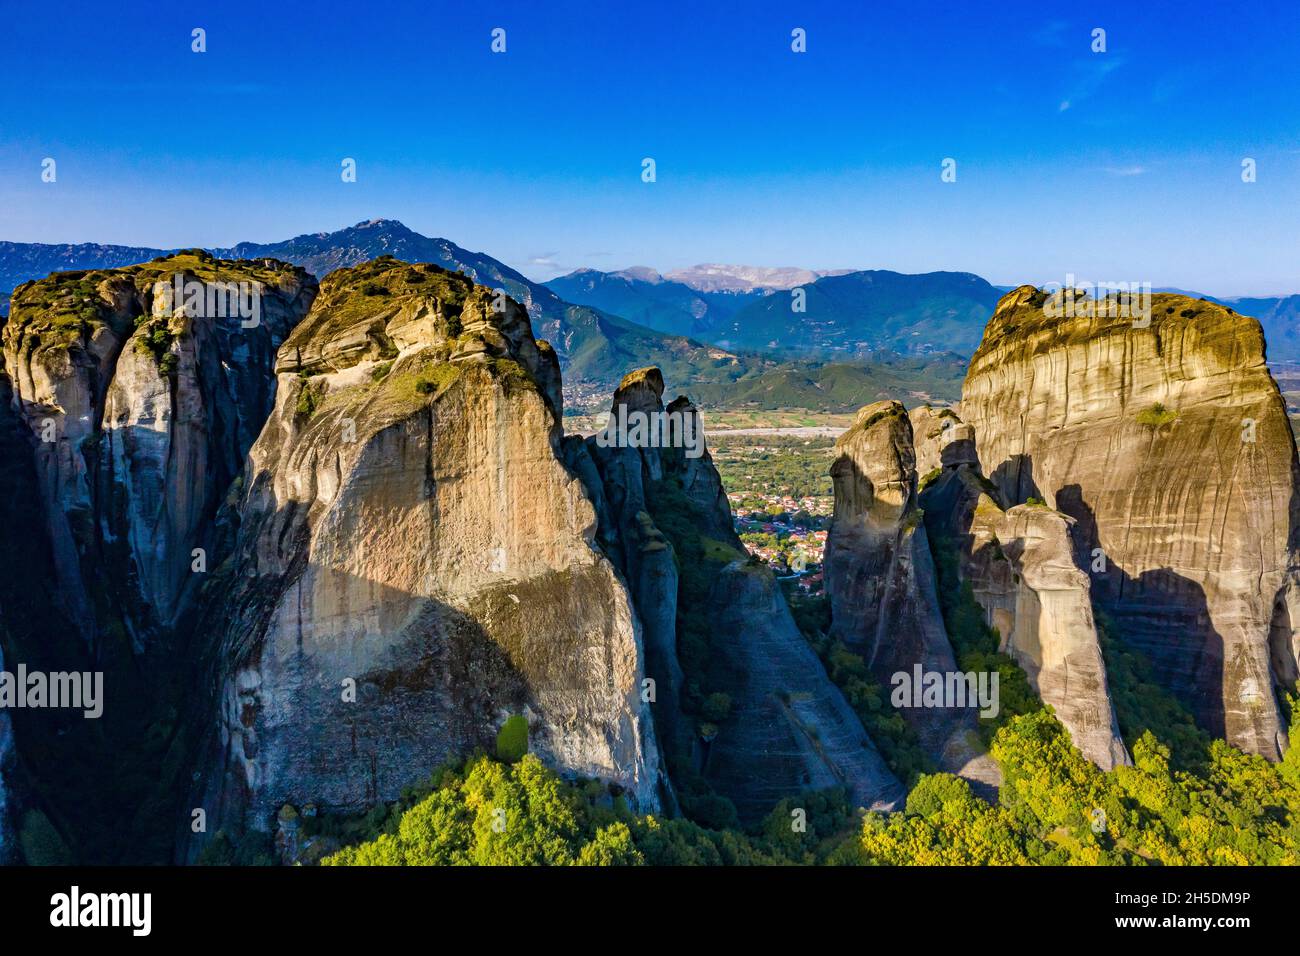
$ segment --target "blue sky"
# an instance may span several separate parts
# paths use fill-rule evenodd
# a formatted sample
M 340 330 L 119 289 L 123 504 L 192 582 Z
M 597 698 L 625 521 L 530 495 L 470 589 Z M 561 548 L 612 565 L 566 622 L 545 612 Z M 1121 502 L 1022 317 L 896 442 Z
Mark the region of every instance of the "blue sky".
M 383 216 L 495 256 L 538 279 L 584 265 L 607 270 L 641 263 L 665 270 L 702 262 L 976 272 L 996 283 L 1131 279 L 1225 295 L 1300 292 L 1300 15 L 1294 2 L 992 3 L 696 3 L 532 2 L 21 4 L 9 0 L 0 33 L 0 240 L 178 246 L 276 240 Z M 207 53 L 190 52 L 193 27 L 207 30 Z M 357 183 L 340 181 L 342 158 L 357 160 Z M 40 182 L 44 157 L 57 160 L 57 183 Z M 790 51 L 794 27 L 806 29 L 808 53 Z M 506 54 L 489 51 L 494 27 L 506 29 Z M 641 182 L 642 158 L 656 159 L 657 182 Z M 957 160 L 957 182 L 940 182 L 943 159 Z M 1257 162 L 1257 182 L 1240 181 L 1245 157 Z M 1106 53 L 1089 49 L 1097 26 L 1106 30 Z

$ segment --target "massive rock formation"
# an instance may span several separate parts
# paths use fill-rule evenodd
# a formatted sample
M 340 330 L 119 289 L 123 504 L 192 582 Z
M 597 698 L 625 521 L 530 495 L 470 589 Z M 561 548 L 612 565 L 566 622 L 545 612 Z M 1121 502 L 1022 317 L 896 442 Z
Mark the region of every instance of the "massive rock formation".
M 721 675 L 717 686 L 732 699 L 731 715 L 705 750 L 704 776 L 735 803 L 743 822 L 759 819 L 779 800 L 812 789 L 843 786 L 856 806 L 889 811 L 900 807 L 905 792 L 882 759 L 850 705 L 827 676 L 817 656 L 800 633 L 771 570 L 758 564 L 735 559 L 722 568 L 710 593 L 708 621 L 716 637 Z
M 999 649 L 1019 662 L 1040 698 L 1053 709 L 1083 754 L 1103 769 L 1130 762 L 1120 735 L 1109 690 L 1099 636 L 1093 617 L 1089 577 L 1076 566 L 1071 532 L 1073 520 L 1041 504 L 1020 505 L 1004 512 L 995 499 L 998 492 L 970 462 L 953 463 L 928 485 L 920 499 L 937 539 L 956 550 L 961 578 L 971 584 L 975 599 L 984 609 L 987 623 L 999 632 Z
M 610 441 L 610 433 L 588 438 L 584 447 L 571 446 L 570 454 L 592 462 L 578 473 L 599 475 L 603 542 L 631 583 L 637 609 L 644 622 L 650 673 L 657 676 L 659 693 L 653 711 L 677 778 L 700 777 L 735 805 L 743 821 L 759 820 L 779 800 L 812 788 L 843 786 L 858 805 L 880 809 L 896 806 L 903 791 L 797 627 L 771 571 L 744 558 L 719 475 L 705 448 L 698 412 L 683 396 L 663 406 L 664 379 L 656 367 L 629 373 L 615 394 L 610 421 L 625 420 L 627 413 L 668 414 L 673 435 L 698 437 L 700 454 L 688 454 L 681 440 L 659 448 Z M 717 723 L 703 717 L 702 699 L 718 694 L 730 699 L 729 713 Z M 683 550 L 674 552 L 665 529 Z
M 1150 317 L 1126 316 L 1065 291 L 1052 297 L 1027 285 L 1003 297 L 972 360 L 961 403 L 962 415 L 973 427 L 983 468 L 1011 505 L 1037 498 L 1074 519 L 1079 564 L 1105 568 L 1093 575 L 1093 592 L 1133 644 L 1150 658 L 1164 683 L 1192 703 L 1208 729 L 1248 751 L 1276 759 L 1286 743 L 1272 684 L 1294 680 L 1300 605 L 1297 601 L 1297 457 L 1282 398 L 1266 367 L 1260 324 L 1217 304 L 1176 295 L 1152 296 Z
M 317 283 L 302 270 L 271 260 L 222 262 L 204 253 L 187 253 L 120 270 L 62 273 L 17 288 L 3 336 L 5 367 L 12 382 L 12 406 L 31 431 L 37 475 L 63 607 L 89 642 L 106 629 L 124 628 L 139 651 L 151 633 L 175 624 L 183 593 L 202 579 L 193 572 L 193 548 L 208 546 L 211 520 L 271 407 L 270 371 L 275 351 L 310 305 Z M 177 279 L 199 295 L 176 302 Z
M 897 673 L 911 676 L 918 665 L 923 672 L 956 673 L 957 667 L 937 599 L 935 571 L 922 514 L 916 504 L 917 482 L 911 423 L 901 403 L 883 400 L 860 410 L 852 426 L 836 442 L 836 458 L 831 469 L 835 493 L 835 512 L 825 552 L 825 580 L 832 607 L 833 633 L 851 649 L 861 653 L 878 681 L 888 687 Z M 999 783 L 997 767 L 975 742 L 975 711 L 968 709 L 906 708 L 902 714 L 915 729 L 922 744 L 943 769 L 960 774 L 987 787 Z
M 616 570 L 593 545 L 598 522 L 591 498 L 562 460 L 555 352 L 533 339 L 527 315 L 516 303 L 437 267 L 381 260 L 327 276 L 312 310 L 279 351 L 275 409 L 251 451 L 234 555 L 221 580 L 227 593 L 210 620 L 222 624 L 219 737 L 204 805 L 225 826 L 266 828 L 281 803 L 307 801 L 353 811 L 390 798 L 441 762 L 491 742 L 506 718 L 519 713 L 528 719 L 530 748 L 557 769 L 619 783 L 642 810 L 655 807 L 659 757 L 642 687 L 644 668 L 640 625 Z

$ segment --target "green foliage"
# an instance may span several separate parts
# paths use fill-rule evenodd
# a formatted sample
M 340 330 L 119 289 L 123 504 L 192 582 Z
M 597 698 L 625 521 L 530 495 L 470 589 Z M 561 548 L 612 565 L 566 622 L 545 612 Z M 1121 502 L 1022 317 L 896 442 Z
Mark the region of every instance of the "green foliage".
M 682 489 L 680 479 L 672 475 L 647 487 L 647 508 L 655 524 L 671 544 L 678 570 L 677 623 L 677 650 L 685 681 L 680 702 L 686 725 L 696 724 L 700 736 L 710 739 L 726 732 L 731 717 L 728 687 L 735 676 L 712 651 L 714 635 L 709 619 L 711 589 L 722 567 L 745 556 L 728 542 L 719 541 L 701 533 L 707 522 Z M 691 740 L 679 734 L 677 739 L 665 739 L 661 743 L 682 811 L 691 819 L 707 827 L 724 828 L 737 826 L 738 816 L 733 803 L 715 792 L 694 765 Z
M 879 422 L 889 418 L 905 418 L 907 413 L 898 406 L 889 406 L 884 409 L 878 410 L 869 416 L 863 421 L 854 423 L 854 429 L 864 432 Z
M 321 865 L 576 865 L 587 866 L 804 864 L 853 859 L 858 853 L 854 833 L 859 819 L 841 790 L 789 797 L 772 811 L 756 834 L 709 829 L 687 820 L 634 814 L 621 798 L 609 799 L 610 790 L 597 781 L 565 782 L 529 754 L 513 765 L 502 764 L 483 756 L 438 770 L 427 784 L 390 809 L 378 806 L 368 820 L 347 824 L 328 820 L 317 823 L 314 832 L 348 832 L 362 840 L 321 859 Z M 212 844 L 222 843 L 222 853 L 229 858 L 228 843 L 220 833 Z M 805 826 L 795 829 L 796 810 Z
M 1161 403 L 1157 402 L 1139 412 L 1136 417 L 1138 424 L 1154 428 L 1160 428 L 1173 423 L 1178 417 L 1178 413 L 1172 409 L 1168 409 Z
M 1145 731 L 1132 746 L 1133 765 L 1103 772 L 1080 754 L 1055 716 L 1046 709 L 1013 718 L 998 731 L 990 751 L 1004 772 L 999 806 L 992 807 L 972 798 L 964 781 L 945 775 L 923 778 L 909 797 L 905 814 L 869 815 L 863 830 L 863 853 L 883 863 L 982 863 L 1224 865 L 1300 863 L 1300 830 L 1292 822 L 1300 808 L 1297 761 L 1293 756 L 1278 765 L 1241 752 L 1221 741 L 1209 742 L 1198 772 L 1180 771 L 1171 764 L 1169 748 Z M 1292 738 L 1300 741 L 1300 729 L 1293 723 Z
M 965 780 L 948 774 L 934 774 L 922 777 L 909 795 L 905 813 L 887 815 L 869 814 L 863 825 L 862 844 L 865 856 L 872 862 L 889 865 L 1012 865 L 1032 862 L 1026 851 L 1024 835 L 1018 832 L 1008 811 L 1000 807 L 992 806 L 975 796 Z
M 152 318 L 147 316 L 140 316 L 135 321 L 138 330 L 134 336 L 134 347 L 138 354 L 150 356 L 159 367 L 160 373 L 166 376 L 174 374 L 176 367 L 177 357 L 170 351 L 176 335 L 171 329 L 167 318 L 163 317 Z
M 782 362 L 743 354 L 716 369 L 702 368 L 693 355 L 691 365 L 664 360 L 662 351 L 647 354 L 645 361 L 659 363 L 668 379 L 692 381 L 692 397 L 701 407 L 741 409 L 808 409 L 822 412 L 851 413 L 879 399 L 924 394 L 943 400 L 959 400 L 966 361 L 949 353 L 921 356 L 878 355 L 849 362 L 797 361 Z
M 1124 741 L 1131 749 L 1142 736 L 1149 732 L 1170 748 L 1173 764 L 1180 769 L 1203 768 L 1211 739 L 1196 725 L 1193 715 L 1183 703 L 1156 682 L 1149 664 L 1143 656 L 1125 645 L 1112 619 L 1099 607 L 1093 608 L 1106 670 L 1108 687 Z
M 999 676 L 999 713 L 995 718 L 979 720 L 979 732 L 985 743 L 991 741 L 995 732 L 1014 716 L 1036 712 L 1043 706 L 1022 668 L 1012 658 L 998 650 L 1000 642 L 999 633 L 986 623 L 984 611 L 976 600 L 970 582 L 962 580 L 959 571 L 960 557 L 956 546 L 937 521 L 927 521 L 927 532 L 938 580 L 938 595 L 945 626 L 957 660 L 958 669 L 965 672 L 997 672 Z
M 528 726 L 526 718 L 521 715 L 511 715 L 504 723 L 498 732 L 496 739 L 496 754 L 498 759 L 507 763 L 517 763 L 528 751 Z
M 301 419 L 310 419 L 322 402 L 323 395 L 312 382 L 304 379 L 296 404 L 296 415 Z
M 635 845 L 630 829 L 625 822 L 619 821 L 598 830 L 592 840 L 583 846 L 579 853 L 577 863 L 582 866 L 636 866 L 645 864 L 645 857 Z

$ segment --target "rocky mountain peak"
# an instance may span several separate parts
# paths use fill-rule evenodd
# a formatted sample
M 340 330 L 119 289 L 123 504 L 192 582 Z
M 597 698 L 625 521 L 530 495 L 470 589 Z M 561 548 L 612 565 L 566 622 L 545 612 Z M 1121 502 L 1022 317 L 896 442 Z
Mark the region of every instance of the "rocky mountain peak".
M 836 489 L 836 522 L 864 521 L 877 526 L 895 526 L 915 502 L 916 468 L 911 426 L 905 407 L 897 401 L 887 400 L 866 406 L 857 413 L 853 425 L 837 439 L 831 473 Z

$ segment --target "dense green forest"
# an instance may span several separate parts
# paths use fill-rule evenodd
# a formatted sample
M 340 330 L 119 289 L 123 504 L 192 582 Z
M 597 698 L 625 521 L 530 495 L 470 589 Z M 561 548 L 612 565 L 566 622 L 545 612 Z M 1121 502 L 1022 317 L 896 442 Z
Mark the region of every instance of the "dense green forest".
M 637 814 L 598 781 L 565 782 L 529 754 L 513 765 L 480 755 L 459 766 L 444 767 L 381 815 L 371 814 L 372 836 L 322 860 L 325 865 L 532 864 L 573 865 L 920 864 L 1296 864 L 1300 858 L 1300 726 L 1293 724 L 1289 757 L 1277 766 L 1216 741 L 1207 745 L 1205 766 L 1196 772 L 1173 769 L 1169 749 L 1146 731 L 1133 747 L 1134 765 L 1103 773 L 1080 754 L 1049 709 L 1013 717 L 995 734 L 992 751 L 1005 776 L 997 806 L 976 798 L 965 781 L 947 774 L 921 775 L 902 813 L 857 815 L 837 790 L 784 799 L 754 831 L 708 829 L 687 820 Z

